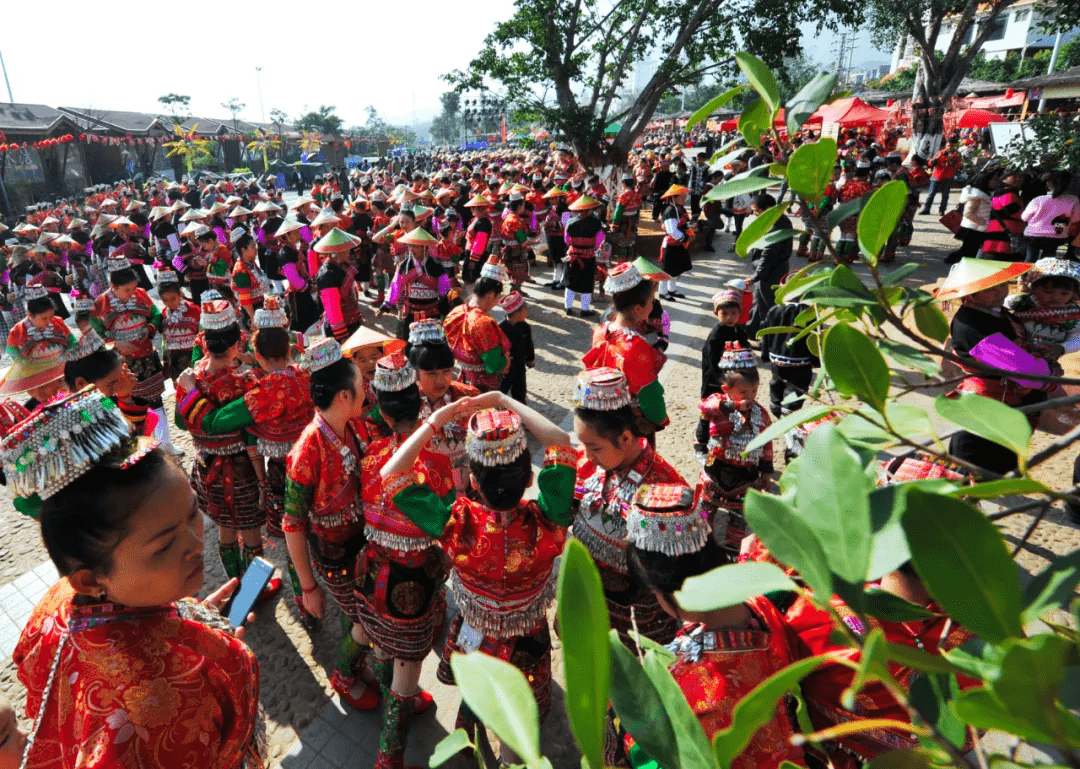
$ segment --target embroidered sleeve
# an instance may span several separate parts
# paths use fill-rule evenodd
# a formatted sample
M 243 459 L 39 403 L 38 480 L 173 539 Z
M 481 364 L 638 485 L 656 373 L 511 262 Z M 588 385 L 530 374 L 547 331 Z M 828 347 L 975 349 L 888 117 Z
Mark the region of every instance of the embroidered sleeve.
M 450 516 L 453 499 L 452 494 L 441 500 L 428 486 L 421 484 L 414 469 L 390 475 L 383 483 L 386 494 L 401 512 L 432 537 L 440 537 L 443 533 Z
M 305 532 L 307 528 L 307 521 L 314 498 L 314 487 L 302 484 L 288 477 L 286 481 L 284 499 L 284 513 L 282 523 L 282 530 L 287 533 L 298 532 Z
M 537 505 L 548 519 L 560 526 L 569 526 L 572 518 L 571 507 L 574 500 L 574 489 L 576 474 L 577 454 L 571 446 L 550 446 L 545 451 L 544 465 L 537 478 L 538 490 Z

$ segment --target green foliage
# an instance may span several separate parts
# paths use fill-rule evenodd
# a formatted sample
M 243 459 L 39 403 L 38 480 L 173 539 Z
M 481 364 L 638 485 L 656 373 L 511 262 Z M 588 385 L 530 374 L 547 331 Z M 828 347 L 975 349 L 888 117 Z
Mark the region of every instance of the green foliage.
M 560 636 L 565 645 L 564 659 L 567 683 L 566 702 L 571 728 L 589 766 L 595 769 L 603 769 L 603 752 L 608 693 L 611 679 L 611 663 L 607 637 L 609 630 L 606 605 L 600 575 L 580 540 L 573 539 L 567 543 L 560 568 L 558 585 Z
M 335 114 L 336 106 L 321 105 L 317 110 L 309 111 L 295 120 L 295 128 L 299 131 L 306 131 L 329 135 L 340 135 L 343 124 L 343 120 Z
M 1055 113 L 1046 113 L 1030 117 L 1026 123 L 1025 140 L 1023 144 L 1012 143 L 1007 149 L 1007 156 L 1011 164 L 1021 168 L 1043 168 L 1048 169 L 1058 167 L 1069 170 L 1075 173 L 1080 171 L 1080 144 L 1077 140 L 1076 125 L 1066 118 Z
M 468 654 L 455 654 L 451 659 L 451 667 L 460 688 L 463 700 L 482 722 L 517 753 L 529 767 L 538 767 L 541 762 L 539 746 L 539 719 L 537 705 L 528 682 L 520 671 L 509 663 L 479 652 Z

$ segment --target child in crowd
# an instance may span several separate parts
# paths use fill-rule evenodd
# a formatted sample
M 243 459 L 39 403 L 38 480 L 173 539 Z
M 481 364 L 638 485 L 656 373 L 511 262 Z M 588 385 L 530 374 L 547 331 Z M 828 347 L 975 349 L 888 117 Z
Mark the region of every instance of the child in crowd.
M 627 519 L 630 571 L 654 594 L 663 610 L 685 625 L 668 648 L 676 652 L 671 671 L 709 740 L 731 724 L 733 707 L 757 685 L 796 659 L 782 615 L 768 598 L 758 596 L 738 604 L 703 613 L 682 608 L 676 597 L 686 579 L 706 573 L 724 564 L 725 552 L 710 538 L 708 522 L 700 518 L 692 506 L 693 492 L 683 484 L 643 484 L 637 491 Z M 786 761 L 805 766 L 802 748 L 792 745 L 796 729 L 785 701 L 772 706 L 772 717 L 758 729 L 731 765 L 761 769 L 775 769 Z M 631 765 L 642 765 L 633 758 L 636 746 L 630 746 Z
M 1038 260 L 1025 276 L 1028 292 L 1010 295 L 1004 305 L 1024 327 L 1030 352 L 1055 363 L 1062 355 L 1080 351 L 1080 305 L 1077 300 L 1080 289 L 1080 264 L 1059 258 L 1050 257 Z
M 739 323 L 743 307 L 743 292 L 730 288 L 718 292 L 712 296 L 713 312 L 717 319 L 717 323 L 710 332 L 702 349 L 702 381 L 700 395 L 701 400 L 722 391 L 723 373 L 719 367 L 727 346 L 732 343 L 738 343 L 743 349 L 749 349 L 749 342 L 744 326 Z M 709 436 L 709 420 L 703 415 L 699 421 L 695 437 L 695 451 L 700 461 L 704 462 Z
M 530 324 L 526 321 L 527 309 L 524 298 L 519 292 L 513 292 L 500 300 L 500 305 L 506 313 L 506 318 L 499 325 L 505 335 L 510 341 L 510 367 L 502 379 L 500 390 L 521 403 L 527 403 L 527 394 L 526 373 L 528 368 L 535 368 L 535 355 Z
M 702 400 L 700 407 L 703 416 L 709 420 L 709 436 L 706 459 L 696 490 L 695 512 L 712 521 L 714 538 L 723 546 L 732 560 L 738 557 L 742 540 L 748 532 L 742 512 L 745 495 L 750 488 L 768 489 L 774 469 L 772 441 L 748 452 L 745 448 L 772 422 L 765 408 L 756 402 L 759 380 L 753 352 L 735 343 L 730 343 L 719 364 L 722 374 L 721 391 Z
M 810 388 L 813 382 L 814 368 L 820 364 L 819 360 L 809 352 L 806 335 L 797 340 L 798 332 L 768 334 L 761 340 L 762 361 L 772 363 L 772 379 L 770 385 L 770 411 L 776 418 L 801 408 L 803 401 L 802 397 Z M 784 327 L 795 327 L 795 320 L 808 306 L 795 298 L 770 307 L 763 324 L 765 328 Z M 783 402 L 789 387 L 799 397 L 787 405 Z
M 159 296 L 165 307 L 162 317 L 162 334 L 164 338 L 167 371 L 175 386 L 179 374 L 192 364 L 192 353 L 199 330 L 200 309 L 195 303 L 185 298 L 181 291 L 177 274 L 173 271 L 162 269 L 157 272 Z
M 841 204 L 856 200 L 871 192 L 870 177 L 871 164 L 865 161 L 860 161 L 856 164 L 853 177 L 848 179 L 839 190 L 838 201 Z M 840 261 L 850 264 L 858 257 L 859 250 L 856 240 L 858 221 L 858 215 L 853 215 L 843 220 L 840 224 L 840 238 L 837 244 L 837 253 Z

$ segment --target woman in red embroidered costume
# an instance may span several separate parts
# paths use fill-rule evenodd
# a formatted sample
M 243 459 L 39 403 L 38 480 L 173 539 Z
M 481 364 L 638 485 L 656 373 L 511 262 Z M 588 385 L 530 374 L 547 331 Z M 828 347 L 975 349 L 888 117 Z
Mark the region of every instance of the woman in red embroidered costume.
M 30 617 L 12 656 L 27 692 L 26 717 L 33 722 L 24 766 L 45 769 L 123 769 L 208 767 L 231 769 L 263 766 L 265 738 L 259 705 L 259 673 L 255 656 L 216 612 L 236 583 L 236 579 L 202 603 L 189 597 L 203 586 L 203 519 L 186 476 L 164 456 L 153 439 L 132 437 L 120 412 L 102 394 L 92 391 L 58 402 L 17 426 L 0 449 L 5 465 L 48 442 L 63 460 L 64 473 L 30 467 L 9 477 L 9 483 L 24 500 L 39 499 L 42 537 L 62 579 L 46 593 Z M 88 413 L 95 428 L 74 433 L 63 428 L 81 418 Z
M 203 430 L 203 419 L 211 408 L 223 406 L 244 395 L 247 385 L 234 363 L 239 351 L 240 331 L 234 309 L 224 300 L 211 300 L 203 303 L 201 321 L 209 356 L 199 361 L 194 368 L 195 390 L 178 386 L 176 395 L 178 422 L 191 433 L 197 455 L 192 472 L 192 482 L 204 511 L 219 527 L 219 553 L 226 575 L 239 578 L 253 558 L 262 552 L 262 527 L 266 519 L 260 492 L 264 479 L 263 465 L 252 462 L 255 446 L 249 447 L 246 433 L 240 427 L 213 435 Z
M 479 390 L 454 378 L 455 358 L 447 342 L 442 324 L 438 320 L 430 319 L 412 323 L 406 353 L 411 364 L 417 372 L 418 383 L 423 400 L 420 418 L 426 419 L 437 410 L 460 399 L 479 394 Z M 467 432 L 467 419 L 449 421 L 431 440 L 431 449 L 448 457 L 453 468 L 455 488 L 458 494 L 464 494 L 468 488 L 468 464 L 465 449 L 465 439 Z
M 406 721 L 411 713 L 424 712 L 433 703 L 430 695 L 419 688 L 420 668 L 443 626 L 445 611 L 444 583 L 449 573 L 449 563 L 432 537 L 403 514 L 385 492 L 379 472 L 413 432 L 429 429 L 419 418 L 422 403 L 415 370 L 400 351 L 378 361 L 374 384 L 382 417 L 393 433 L 370 444 L 361 465 L 362 493 L 367 544 L 359 559 L 357 587 L 361 623 L 373 643 L 372 666 L 387 705 L 376 766 L 381 768 L 402 767 Z M 455 495 L 450 459 L 426 447 L 421 449 L 414 468 L 421 483 L 448 506 Z
M 661 201 L 668 201 L 662 212 L 662 221 L 665 233 L 661 248 L 660 266 L 670 277 L 661 287 L 661 298 L 668 300 L 685 297 L 677 288 L 676 278 L 693 268 L 688 246 L 693 242 L 695 234 L 684 206 L 686 199 L 691 191 L 686 187 L 676 184 L 661 195 Z
M 582 446 L 576 469 L 574 534 L 588 549 L 600 572 L 612 626 L 628 641 L 633 620 L 642 634 L 659 643 L 670 643 L 677 625 L 660 607 L 652 593 L 632 577 L 627 560 L 627 536 L 626 519 L 634 494 L 642 484 L 667 483 L 685 483 L 679 473 L 640 435 L 631 406 L 632 398 L 624 377 L 616 368 L 598 368 L 583 372 L 578 377 L 574 392 L 574 429 Z
M 304 228 L 304 224 L 294 219 L 285 219 L 274 233 L 280 244 L 277 254 L 279 267 L 286 280 L 286 296 L 289 303 L 292 330 L 303 333 L 318 320 L 319 312 L 318 307 L 311 293 L 311 277 L 308 271 L 306 260 L 301 254 L 307 250 L 307 244 L 301 239 L 301 232 Z
M 501 234 L 503 242 L 502 259 L 505 264 L 510 281 L 516 291 L 529 279 L 529 248 L 527 244 L 529 233 L 529 227 L 524 218 L 525 198 L 521 191 L 512 191 L 508 197 L 507 208 L 501 224 Z
M 736 605 L 703 612 L 684 609 L 674 597 L 687 579 L 710 571 L 724 563 L 726 557 L 711 537 L 709 522 L 693 509 L 693 491 L 683 484 L 643 485 L 637 493 L 626 523 L 630 540 L 629 559 L 632 570 L 653 593 L 664 610 L 686 624 L 669 647 L 677 656 L 669 671 L 682 690 L 710 742 L 717 732 L 730 726 L 734 707 L 761 682 L 796 660 L 782 616 L 769 600 L 760 596 Z M 787 702 L 779 702 L 772 718 L 753 735 L 745 749 L 731 761 L 732 769 L 775 769 L 786 761 L 806 767 L 802 749 L 791 745 L 796 729 L 788 713 Z
M 124 356 L 138 383 L 133 393 L 135 397 L 145 399 L 160 417 L 161 439 L 168 441 L 167 420 L 164 413 L 162 398 L 164 391 L 164 368 L 152 340 L 161 327 L 161 312 L 146 291 L 138 287 L 136 273 L 126 259 L 108 259 L 110 289 L 96 299 L 90 322 L 106 342 L 112 342 Z
M 648 319 L 654 303 L 655 284 L 642 276 L 633 263 L 623 263 L 615 267 L 605 282 L 605 290 L 611 294 L 614 311 L 613 318 L 596 329 L 593 335 L 592 347 L 582 359 L 586 369 L 605 367 L 615 368 L 622 372 L 628 384 L 640 432 L 655 444 L 655 433 L 669 424 L 664 397 L 664 388 L 657 378 L 667 358 L 654 348 L 640 332 Z
M 446 314 L 446 295 L 450 288 L 450 279 L 442 265 L 431 257 L 431 248 L 437 245 L 438 241 L 424 229 L 417 227 L 400 238 L 398 242 L 408 247 L 409 254 L 397 266 L 386 301 L 380 310 L 380 314 L 397 309 L 399 320 L 399 337 L 406 340 L 411 322 Z
M 0 386 L 0 395 L 12 395 L 27 391 L 37 403 L 45 403 L 52 399 L 63 385 L 65 355 L 77 345 L 74 336 L 65 322 L 55 316 L 55 308 L 45 287 L 32 285 L 26 288 L 27 317 L 17 323 L 7 336 L 7 352 L 13 361 L 13 366 L 5 375 Z
M 158 293 L 165 308 L 162 314 L 162 334 L 164 339 L 166 356 L 166 371 L 175 384 L 179 374 L 192 364 L 192 356 L 196 337 L 199 333 L 200 307 L 184 297 L 181 291 L 177 274 L 173 270 L 161 269 L 157 271 Z
M 480 270 L 480 277 L 468 302 L 455 308 L 448 313 L 444 323 L 447 341 L 461 368 L 459 380 L 473 386 L 482 392 L 499 389 L 502 375 L 510 368 L 510 342 L 497 323 L 488 313 L 497 304 L 504 285 L 509 279 L 505 267 L 492 259 Z
M 492 202 L 485 194 L 478 193 L 466 203 L 465 207 L 472 209 L 472 217 L 466 230 L 465 257 L 462 264 L 462 282 L 467 286 L 471 286 L 476 282 L 480 271 L 492 247 L 494 226 L 490 213 Z
M 311 345 L 305 353 L 304 366 L 311 374 L 311 396 L 317 411 L 287 456 L 286 465 L 285 514 L 282 524 L 290 556 L 298 574 L 304 608 L 320 620 L 325 615 L 326 601 L 322 585 L 328 589 L 341 610 L 343 637 L 331 682 L 335 691 L 357 709 L 372 710 L 378 706 L 379 698 L 370 669 L 363 664 L 369 650 L 369 640 L 361 625 L 354 585 L 357 559 L 365 544 L 364 522 L 360 504 L 360 466 L 369 442 L 361 417 L 365 394 L 356 365 L 343 357 L 339 343 L 326 337 Z
M 941 613 L 909 562 L 881 578 L 880 588 L 932 612 L 936 615 L 924 620 L 898 622 L 870 619 L 872 627 L 865 627 L 856 614 L 834 595 L 832 606 L 852 631 L 863 636 L 876 627 L 882 629 L 888 642 L 916 648 L 934 655 L 956 648 L 972 637 L 972 633 Z M 873 682 L 860 689 L 853 710 L 842 706 L 843 693 L 852 683 L 854 670 L 837 662 L 820 668 L 805 678 L 801 688 L 814 729 L 825 729 L 847 722 L 868 719 L 888 719 L 905 723 L 910 721 L 909 714 L 880 683 Z M 833 623 L 832 615 L 801 595 L 784 613 L 795 652 L 801 657 L 829 653 L 852 663 L 858 663 L 860 654 L 849 647 L 832 643 Z M 880 728 L 851 734 L 824 744 L 830 763 L 840 769 L 855 769 L 879 755 L 895 750 L 910 750 L 918 745 L 909 732 Z M 891 662 L 888 669 L 904 690 L 909 690 L 919 671 Z M 976 685 L 974 680 L 959 677 L 961 689 Z
M 352 359 L 357 366 L 361 376 L 365 397 L 362 416 L 370 440 L 387 436 L 391 431 L 382 420 L 379 412 L 377 398 L 373 385 L 377 364 L 380 359 L 403 349 L 407 343 L 403 340 L 391 338 L 368 326 L 361 326 L 342 346 L 343 356 Z
M 551 688 L 551 646 L 546 614 L 554 598 L 555 579 L 554 562 L 563 549 L 572 498 L 574 451 L 569 444 L 569 435 L 536 412 L 501 393 L 492 392 L 441 408 L 416 432 L 380 470 L 389 496 L 400 510 L 429 535 L 437 539 L 454 564 L 449 586 L 462 612 L 450 630 L 439 671 L 440 681 L 453 684 L 449 663 L 452 653 L 479 651 L 511 662 L 526 675 L 538 703 L 541 722 L 549 711 Z M 420 482 L 414 464 L 423 446 L 442 426 L 480 407 L 485 409 L 470 416 L 467 445 L 474 498 L 459 497 L 451 503 Z M 545 462 L 538 478 L 539 499 L 526 502 L 521 499 L 533 478 L 523 425 L 546 447 Z M 456 722 L 471 733 L 475 720 L 463 703 Z
M 262 307 L 264 298 L 269 289 L 269 281 L 257 262 L 258 252 L 258 245 L 254 237 L 246 232 L 242 232 L 235 241 L 234 246 L 236 257 L 231 273 L 232 289 L 247 319 L 249 325 L 253 319 L 255 311 Z

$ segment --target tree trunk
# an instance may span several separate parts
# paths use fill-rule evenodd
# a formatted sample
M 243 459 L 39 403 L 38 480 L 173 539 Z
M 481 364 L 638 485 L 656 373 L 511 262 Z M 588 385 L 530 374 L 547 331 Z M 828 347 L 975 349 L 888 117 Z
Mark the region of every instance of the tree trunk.
M 939 84 L 928 73 L 924 63 L 920 62 L 913 90 L 912 101 L 912 155 L 917 153 L 927 161 L 933 158 L 942 145 L 944 134 L 943 116 L 944 112 L 944 102 L 941 97 Z

